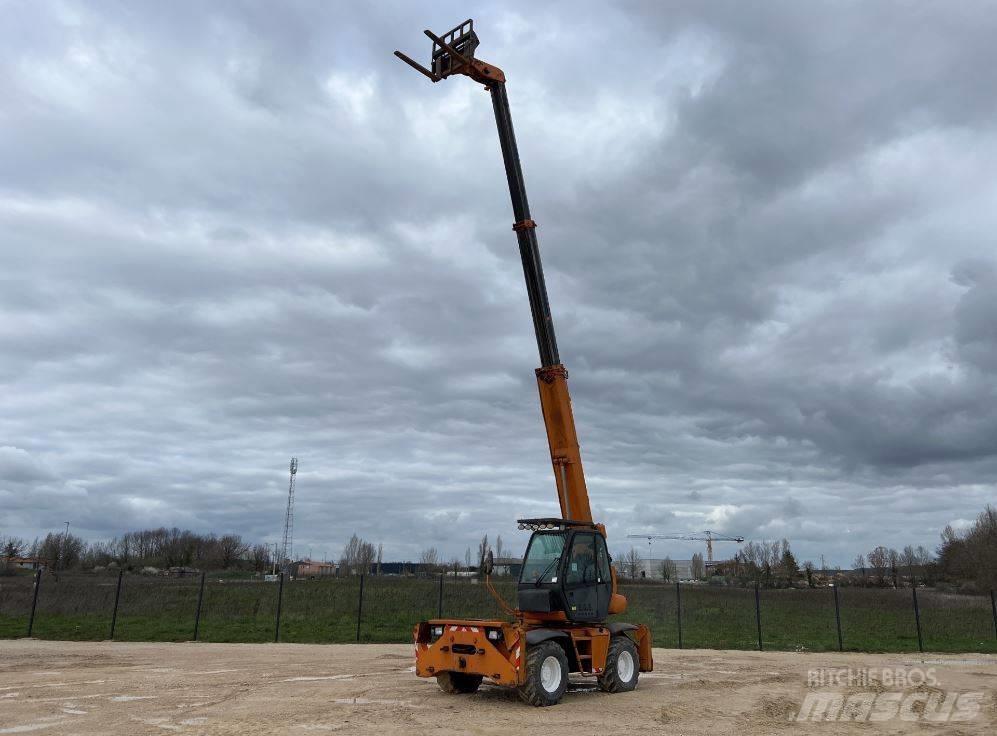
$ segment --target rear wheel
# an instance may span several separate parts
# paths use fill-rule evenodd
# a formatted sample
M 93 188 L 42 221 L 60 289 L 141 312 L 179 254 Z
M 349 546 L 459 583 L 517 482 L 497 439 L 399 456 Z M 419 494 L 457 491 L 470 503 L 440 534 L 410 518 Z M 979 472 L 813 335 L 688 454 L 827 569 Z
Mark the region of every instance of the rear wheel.
M 559 702 L 567 689 L 568 681 L 568 660 L 562 647 L 555 641 L 547 640 L 528 649 L 526 660 L 526 683 L 518 688 L 518 693 L 521 699 L 530 704 L 538 707 L 554 705 Z
M 483 679 L 482 675 L 477 675 L 455 672 L 442 672 L 437 675 L 437 683 L 442 691 L 449 694 L 464 694 L 473 693 L 477 691 Z
M 624 635 L 617 635 L 612 637 L 608 650 L 605 669 L 598 679 L 599 687 L 606 692 L 615 693 L 631 691 L 636 688 L 639 676 L 639 658 L 636 646 L 630 638 Z

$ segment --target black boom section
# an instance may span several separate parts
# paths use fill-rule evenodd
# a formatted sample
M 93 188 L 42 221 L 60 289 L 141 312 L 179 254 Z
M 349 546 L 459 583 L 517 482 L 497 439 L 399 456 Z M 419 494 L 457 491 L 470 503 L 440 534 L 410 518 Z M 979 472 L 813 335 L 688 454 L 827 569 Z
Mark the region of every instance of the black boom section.
M 547 367 L 560 364 L 560 359 L 551 314 L 535 229 L 536 225 L 531 218 L 505 84 L 500 82 L 489 85 L 514 214 L 516 221 L 515 225 L 527 289 L 542 366 Z

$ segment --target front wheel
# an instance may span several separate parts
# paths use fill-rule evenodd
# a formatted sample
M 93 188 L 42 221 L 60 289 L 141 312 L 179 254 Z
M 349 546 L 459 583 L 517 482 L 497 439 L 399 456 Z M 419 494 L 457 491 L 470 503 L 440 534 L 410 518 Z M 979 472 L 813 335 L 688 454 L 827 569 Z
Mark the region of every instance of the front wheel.
M 437 675 L 437 681 L 438 685 L 442 691 L 448 694 L 464 694 L 473 693 L 477 691 L 482 681 L 483 677 L 479 675 L 468 674 L 456 672 L 442 672 Z
M 609 645 L 605 669 L 598 679 L 599 687 L 604 691 L 612 693 L 626 692 L 636 689 L 639 675 L 639 660 L 637 648 L 631 639 L 624 635 L 617 635 L 612 637 Z
M 540 707 L 554 705 L 559 702 L 567 689 L 568 681 L 568 660 L 562 647 L 555 641 L 547 640 L 528 649 L 526 660 L 526 683 L 518 688 L 519 697 L 529 704 Z

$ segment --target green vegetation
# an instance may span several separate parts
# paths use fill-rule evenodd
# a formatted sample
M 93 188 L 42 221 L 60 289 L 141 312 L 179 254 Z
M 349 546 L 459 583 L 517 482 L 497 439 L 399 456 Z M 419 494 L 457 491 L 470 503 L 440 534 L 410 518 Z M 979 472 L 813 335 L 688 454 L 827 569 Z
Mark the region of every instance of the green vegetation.
M 170 578 L 124 575 L 114 639 L 129 641 L 185 641 L 193 638 L 200 578 Z M 38 639 L 101 640 L 109 636 L 117 576 L 44 576 L 33 631 Z M 355 642 L 360 582 L 359 577 L 287 582 L 284 586 L 280 640 L 287 642 Z M 218 642 L 266 642 L 274 639 L 278 584 L 211 576 L 205 587 L 199 639 Z M 918 646 L 911 590 L 840 588 L 842 635 L 846 651 L 916 651 Z M 683 647 L 757 649 L 754 589 L 684 584 L 681 589 Z M 772 650 L 828 651 L 837 649 L 833 588 L 760 590 L 763 647 Z M 366 577 L 359 639 L 371 642 L 408 642 L 415 622 L 437 615 L 441 592 L 438 579 Z M 997 643 L 989 598 L 918 590 L 925 650 L 944 652 L 997 652 Z M 677 647 L 676 586 L 659 584 L 623 585 L 631 607 L 625 618 L 651 625 L 656 646 Z M 485 586 L 472 581 L 447 579 L 442 588 L 443 615 L 455 617 L 502 617 Z M 32 578 L 21 576 L 0 579 L 0 638 L 25 636 L 32 593 Z M 495 585 L 510 602 L 515 598 L 515 583 L 503 580 Z

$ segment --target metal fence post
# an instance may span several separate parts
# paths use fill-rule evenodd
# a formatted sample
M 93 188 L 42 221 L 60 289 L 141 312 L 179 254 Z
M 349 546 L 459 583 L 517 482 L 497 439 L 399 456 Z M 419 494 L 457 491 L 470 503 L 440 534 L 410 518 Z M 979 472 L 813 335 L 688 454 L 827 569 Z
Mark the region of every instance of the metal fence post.
M 279 642 L 282 605 L 282 597 L 284 581 L 284 573 L 280 572 L 277 602 L 276 615 L 274 643 Z
M 444 582 L 445 575 L 441 573 L 439 580 L 438 603 L 438 618 L 442 618 L 443 610 L 443 604 Z
M 365 575 L 361 574 L 360 579 L 357 614 L 356 637 L 356 641 L 359 642 L 360 638 L 361 621 Z
M 202 572 L 199 589 L 195 619 L 195 623 L 193 639 L 195 642 L 198 641 L 199 635 L 199 629 L 205 585 L 206 572 Z
M 33 595 L 31 608 L 27 632 L 27 637 L 31 637 L 32 635 L 40 586 L 42 570 L 40 566 L 36 571 L 35 579 L 33 587 Z
M 997 600 L 995 600 L 995 594 L 994 590 L 991 590 L 990 593 L 992 608 L 992 614 L 994 623 L 995 633 L 995 637 L 997 637 Z
M 123 569 L 119 569 L 119 574 L 117 582 L 115 598 L 110 631 L 109 639 L 113 641 L 115 632 L 117 615 L 118 611 L 123 575 Z
M 676 590 L 677 602 L 676 606 L 678 633 L 678 648 L 683 649 L 682 625 L 681 604 L 681 589 L 679 581 L 676 581 Z
M 759 652 L 763 650 L 762 631 L 760 613 L 760 593 L 759 586 L 756 582 L 755 589 L 755 598 L 756 620 L 757 629 L 758 647 Z
M 915 587 L 912 587 L 912 596 L 917 632 L 919 651 L 924 652 L 923 644 L 918 601 Z
M 836 623 L 839 651 L 843 651 L 843 642 L 841 626 L 840 609 L 838 589 L 838 585 L 834 585 L 832 589 L 833 589 L 835 609 Z

